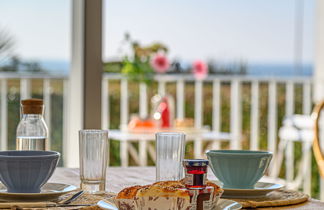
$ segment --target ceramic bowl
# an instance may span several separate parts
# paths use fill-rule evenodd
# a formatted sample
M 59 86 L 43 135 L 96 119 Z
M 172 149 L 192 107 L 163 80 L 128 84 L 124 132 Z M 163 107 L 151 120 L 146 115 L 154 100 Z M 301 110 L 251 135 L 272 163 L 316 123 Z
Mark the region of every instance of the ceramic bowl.
M 206 153 L 210 162 L 209 164 L 213 172 L 218 179 L 224 184 L 224 188 L 241 189 L 253 189 L 255 184 L 257 183 L 264 174 L 269 165 L 272 158 L 272 153 L 265 151 L 259 151 L 237 150 L 210 150 Z
M 0 151 L 0 179 L 3 184 L 7 187 L 7 191 L 11 193 L 39 193 L 41 188 L 48 180 L 52 175 L 57 165 L 60 155 L 60 153 L 53 151 Z

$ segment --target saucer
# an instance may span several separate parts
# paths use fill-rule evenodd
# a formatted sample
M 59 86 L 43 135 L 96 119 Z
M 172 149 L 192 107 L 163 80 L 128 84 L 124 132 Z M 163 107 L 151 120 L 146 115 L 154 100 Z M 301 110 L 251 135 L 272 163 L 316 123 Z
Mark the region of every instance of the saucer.
M 236 202 L 232 200 L 223 199 L 219 199 L 215 210 L 238 210 L 242 208 L 242 205 L 237 202 Z M 114 202 L 111 201 L 106 201 L 102 200 L 97 203 L 97 205 L 101 208 L 107 210 L 114 210 L 118 208 L 112 203 Z
M 265 196 L 272 191 L 280 189 L 284 187 L 282 184 L 269 183 L 263 182 L 258 182 L 257 184 L 256 182 L 254 189 L 239 189 L 223 188 L 224 192 L 222 196 L 222 198 L 252 198 L 263 197 Z M 214 181 L 216 184 L 221 185 L 219 181 Z
M 49 201 L 57 199 L 58 197 L 62 195 L 70 192 L 77 189 L 75 186 L 66 184 L 56 183 L 47 183 L 41 188 L 41 192 L 39 193 L 9 193 L 8 194 L 7 189 L 1 182 L 0 185 L 0 201 Z
M 232 200 L 224 199 L 219 199 L 218 204 L 217 202 L 216 210 L 238 210 L 242 208 L 242 205 L 239 203 Z

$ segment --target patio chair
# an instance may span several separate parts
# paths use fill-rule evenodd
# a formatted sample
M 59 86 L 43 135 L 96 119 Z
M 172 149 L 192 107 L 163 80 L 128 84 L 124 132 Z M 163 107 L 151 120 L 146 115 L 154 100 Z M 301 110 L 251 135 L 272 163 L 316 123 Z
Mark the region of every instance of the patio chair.
M 315 131 L 313 148 L 314 154 L 318 167 L 321 177 L 324 178 L 324 155 L 322 150 L 323 146 L 323 145 L 320 144 L 320 139 L 323 139 L 323 132 L 320 132 L 320 123 L 324 120 L 320 118 L 321 116 L 322 110 L 324 107 L 324 101 L 322 101 L 322 102 L 316 105 L 313 112 L 312 116 L 315 121 L 315 125 L 314 130 Z
M 311 187 L 310 172 L 309 167 L 311 163 L 311 156 L 312 142 L 314 137 L 314 133 L 313 129 L 314 125 L 314 122 L 310 115 L 293 115 L 285 118 L 283 122 L 283 126 L 279 130 L 279 134 L 280 142 L 278 146 L 277 154 L 274 160 L 275 161 L 271 177 L 278 177 L 279 175 L 283 160 L 285 156 L 285 178 L 286 182 L 285 184 L 288 189 L 292 189 L 297 190 L 304 183 L 304 193 L 310 193 Z M 299 164 L 298 171 L 296 176 L 294 176 L 294 144 L 298 142 L 302 143 L 302 158 Z

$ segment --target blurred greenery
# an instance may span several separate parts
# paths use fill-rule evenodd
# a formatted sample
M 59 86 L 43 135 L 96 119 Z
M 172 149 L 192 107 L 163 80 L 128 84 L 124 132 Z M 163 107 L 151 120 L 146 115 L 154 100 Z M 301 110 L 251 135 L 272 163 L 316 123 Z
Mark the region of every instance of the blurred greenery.
M 242 103 L 242 143 L 243 149 L 249 149 L 250 140 L 251 92 L 251 87 L 250 83 L 242 83 L 241 95 Z M 259 111 L 260 115 L 259 122 L 259 129 L 260 133 L 259 138 L 259 146 L 261 150 L 267 150 L 268 108 L 268 84 L 261 82 L 259 88 L 260 88 L 259 97 Z M 111 129 L 118 129 L 120 122 L 119 118 L 120 116 L 120 81 L 111 81 L 109 88 L 109 99 L 111 104 L 110 109 L 110 125 Z M 227 133 L 230 129 L 230 84 L 226 82 L 223 82 L 221 88 L 221 130 Z M 203 108 L 203 113 L 204 125 L 212 126 L 212 111 L 213 107 L 212 100 L 212 83 L 205 82 L 203 88 L 203 95 L 204 99 Z M 285 84 L 278 84 L 277 89 L 277 124 L 279 129 L 285 116 Z M 187 82 L 185 85 L 185 113 L 186 117 L 194 117 L 194 82 Z M 139 88 L 137 82 L 129 82 L 129 105 L 130 113 L 138 113 L 139 109 Z M 313 159 L 312 164 L 312 197 L 319 197 L 319 177 L 316 163 Z M 120 166 L 119 149 L 119 142 L 115 141 L 111 141 L 110 158 L 110 165 L 115 166 Z M 295 97 L 295 114 L 302 114 L 302 99 L 303 101 L 302 85 L 296 84 L 294 93 Z M 298 162 L 301 158 L 302 153 L 300 144 L 295 144 L 295 175 L 298 167 Z M 176 84 L 173 82 L 169 82 L 166 87 L 167 93 L 176 98 Z M 148 97 L 150 98 L 157 93 L 157 83 L 153 82 L 148 89 Z M 191 142 L 186 145 L 186 158 L 193 158 L 193 143 Z M 285 166 L 283 165 L 280 173 L 280 177 L 284 178 L 285 174 Z M 229 144 L 225 142 L 222 144 L 222 148 L 228 148 Z M 132 166 L 136 165 L 134 161 L 130 157 L 129 161 Z M 154 165 L 153 161 L 149 159 L 148 161 L 149 165 Z M 139 144 L 135 143 L 131 143 L 137 148 Z M 279 143 L 279 139 L 277 139 L 277 143 Z M 203 146 L 206 148 L 207 144 Z
M 50 107 L 52 115 L 50 133 L 50 140 L 52 149 L 62 152 L 63 126 L 63 83 L 61 79 L 52 81 L 51 107 Z M 19 104 L 20 98 L 19 91 L 19 80 L 11 79 L 8 82 L 8 141 L 9 149 L 15 149 L 15 133 L 19 118 Z M 242 102 L 241 106 L 242 110 L 242 143 L 243 149 L 249 149 L 250 141 L 251 90 L 251 83 L 242 83 L 241 96 Z M 259 138 L 259 147 L 263 150 L 267 150 L 267 130 L 268 108 L 268 83 L 260 83 L 259 108 L 260 117 L 259 122 L 260 135 Z M 113 80 L 109 83 L 110 121 L 110 129 L 118 129 L 120 122 L 120 80 Z M 221 86 L 221 130 L 227 133 L 230 129 L 230 84 L 224 81 Z M 212 126 L 212 111 L 213 107 L 212 100 L 212 84 L 206 81 L 203 86 L 203 119 L 204 125 Z M 186 117 L 194 117 L 194 82 L 185 82 L 185 113 Z M 139 86 L 137 82 L 130 81 L 128 89 L 129 91 L 129 107 L 130 113 L 138 113 L 139 109 Z M 285 84 L 278 84 L 277 89 L 277 102 L 278 130 L 280 127 L 285 114 Z M 110 166 L 120 166 L 120 159 L 119 155 L 120 145 L 118 141 L 112 140 L 110 146 Z M 317 166 L 313 159 L 311 168 L 312 170 L 312 197 L 319 197 L 319 176 Z M 302 113 L 302 106 L 303 94 L 301 85 L 295 85 L 295 113 Z M 42 94 L 42 80 L 32 80 L 33 91 L 33 97 L 41 98 Z M 176 84 L 173 82 L 168 82 L 166 88 L 167 93 L 176 98 Z M 295 173 L 302 154 L 300 144 L 295 144 L 295 154 L 294 154 L 296 162 Z M 148 89 L 148 99 L 157 93 L 158 86 L 156 82 L 152 82 Z M 193 143 L 191 142 L 186 145 L 186 158 L 193 158 Z M 284 165 L 280 174 L 281 178 L 285 176 Z M 129 161 L 131 166 L 137 165 L 130 157 Z M 229 143 L 223 143 L 221 148 L 228 148 Z M 155 165 L 150 157 L 148 161 L 148 165 Z M 138 149 L 138 143 L 132 143 L 134 147 Z
M 160 43 L 153 43 L 149 45 L 145 46 L 141 45 L 138 41 L 133 40 L 130 35 L 131 34 L 126 33 L 124 39 L 124 43 L 128 44 L 131 50 L 131 55 L 125 54 L 123 59 L 122 64 L 121 72 L 130 80 L 150 84 L 152 80 L 154 75 L 154 71 L 150 63 L 150 61 L 153 55 L 159 52 L 167 53 L 168 51 L 167 47 Z M 104 68 L 108 71 L 110 69 Z

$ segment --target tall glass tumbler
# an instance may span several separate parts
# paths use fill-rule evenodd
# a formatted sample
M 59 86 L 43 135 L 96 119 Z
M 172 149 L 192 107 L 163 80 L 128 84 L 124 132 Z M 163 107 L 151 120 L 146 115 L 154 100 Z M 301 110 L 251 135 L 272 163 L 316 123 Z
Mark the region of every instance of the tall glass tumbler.
M 185 134 L 181 133 L 171 132 L 160 132 L 156 134 L 156 180 L 158 181 L 175 180 L 179 180 L 183 178 L 183 169 L 182 162 L 184 157 L 185 147 Z
M 93 130 L 80 130 L 79 133 L 80 168 L 81 188 L 82 189 L 90 193 L 100 193 L 105 191 L 106 175 L 106 170 L 108 161 L 109 153 L 108 130 Z

